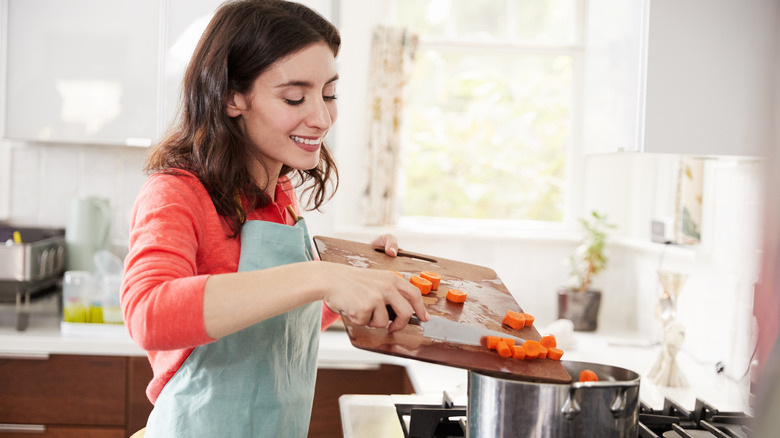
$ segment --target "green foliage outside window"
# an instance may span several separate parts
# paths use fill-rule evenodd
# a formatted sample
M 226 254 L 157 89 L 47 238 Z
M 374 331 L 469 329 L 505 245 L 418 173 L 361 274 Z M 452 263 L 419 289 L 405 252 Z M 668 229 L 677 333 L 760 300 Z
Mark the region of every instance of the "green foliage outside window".
M 399 0 L 398 17 L 409 16 L 408 22 L 421 28 L 422 43 L 418 51 L 409 91 L 404 123 L 404 164 L 405 192 L 401 209 L 404 216 L 551 221 L 562 221 L 566 186 L 568 145 L 570 140 L 573 98 L 574 56 L 554 51 L 518 49 L 510 43 L 525 35 L 517 28 L 518 21 L 506 25 L 506 17 L 511 9 L 528 21 L 531 12 L 537 25 L 546 10 L 561 2 L 540 0 L 520 2 L 489 0 L 467 2 L 434 0 L 424 2 Z M 472 29 L 459 33 L 447 19 L 436 21 L 435 3 L 445 6 L 450 15 L 467 12 L 473 16 Z M 425 31 L 437 36 L 457 34 L 460 40 L 465 34 L 477 39 L 493 39 L 496 44 L 425 44 Z M 557 25 L 549 35 L 570 35 Z M 522 4 L 533 9 L 522 14 L 516 9 Z M 464 27 L 467 20 L 455 19 L 453 25 Z M 490 28 L 500 35 L 489 35 Z M 424 15 L 413 15 L 421 9 Z M 491 28 L 489 19 L 496 20 Z M 547 15 L 556 15 L 549 9 Z

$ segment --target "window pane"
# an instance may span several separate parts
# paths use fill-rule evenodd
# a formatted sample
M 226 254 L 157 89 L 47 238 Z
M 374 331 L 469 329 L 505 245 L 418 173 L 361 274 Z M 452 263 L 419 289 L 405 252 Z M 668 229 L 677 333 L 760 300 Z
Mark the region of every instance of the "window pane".
M 571 44 L 576 42 L 576 17 L 578 0 L 396 0 L 396 18 L 398 23 L 414 29 L 423 37 L 432 38 L 444 38 L 475 41 L 511 42 L 529 44 Z
M 572 44 L 576 42 L 576 2 L 572 0 L 524 0 L 520 1 L 513 1 L 513 7 L 512 24 L 514 32 L 513 39 L 525 43 L 550 44 Z
M 507 20 L 506 0 L 485 0 L 481 1 L 467 0 L 454 0 L 452 1 L 456 18 L 454 29 L 455 34 L 449 36 L 476 41 L 501 40 L 507 40 L 506 26 Z
M 535 54 L 509 54 L 501 51 L 474 53 L 464 51 L 423 49 L 418 52 L 410 87 L 404 139 L 406 188 L 402 214 L 406 216 L 435 216 L 439 217 L 558 221 L 563 220 L 563 196 L 567 143 L 569 139 L 573 60 L 571 56 Z

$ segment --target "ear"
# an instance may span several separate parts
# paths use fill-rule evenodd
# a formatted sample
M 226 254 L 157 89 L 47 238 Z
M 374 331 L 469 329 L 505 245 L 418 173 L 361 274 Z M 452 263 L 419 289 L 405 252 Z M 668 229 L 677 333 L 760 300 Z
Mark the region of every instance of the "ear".
M 248 109 L 248 106 L 243 94 L 231 90 L 228 95 L 225 108 L 226 112 L 229 117 L 237 117 L 241 115 L 244 110 Z

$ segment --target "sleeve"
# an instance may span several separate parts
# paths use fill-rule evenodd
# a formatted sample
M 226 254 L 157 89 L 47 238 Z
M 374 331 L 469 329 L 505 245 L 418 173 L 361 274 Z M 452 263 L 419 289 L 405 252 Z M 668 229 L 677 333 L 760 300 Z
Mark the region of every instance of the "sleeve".
M 207 275 L 198 275 L 196 260 L 198 245 L 205 228 L 203 209 L 192 181 L 197 181 L 193 177 L 169 175 L 152 175 L 142 189 L 134 206 L 130 232 L 129 251 L 126 261 L 122 287 L 121 302 L 126 325 L 132 338 L 145 350 L 168 350 L 193 347 L 214 341 L 206 334 L 203 316 L 203 296 Z
M 339 319 L 340 315 L 336 313 L 329 309 L 323 301 L 322 319 L 321 326 L 321 331 L 323 331 Z

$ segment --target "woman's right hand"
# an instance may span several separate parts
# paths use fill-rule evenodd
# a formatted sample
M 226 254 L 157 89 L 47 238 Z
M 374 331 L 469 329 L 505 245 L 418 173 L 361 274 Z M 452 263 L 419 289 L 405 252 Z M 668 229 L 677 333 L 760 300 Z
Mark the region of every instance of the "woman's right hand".
M 326 288 L 323 297 L 325 304 L 332 310 L 346 315 L 353 323 L 373 327 L 387 327 L 389 332 L 400 330 L 406 325 L 413 314 L 423 321 L 428 321 L 428 316 L 419 289 L 391 271 L 375 270 L 327 262 L 317 262 L 324 274 L 321 279 Z M 388 327 L 389 320 L 386 305 L 391 305 L 397 316 Z

